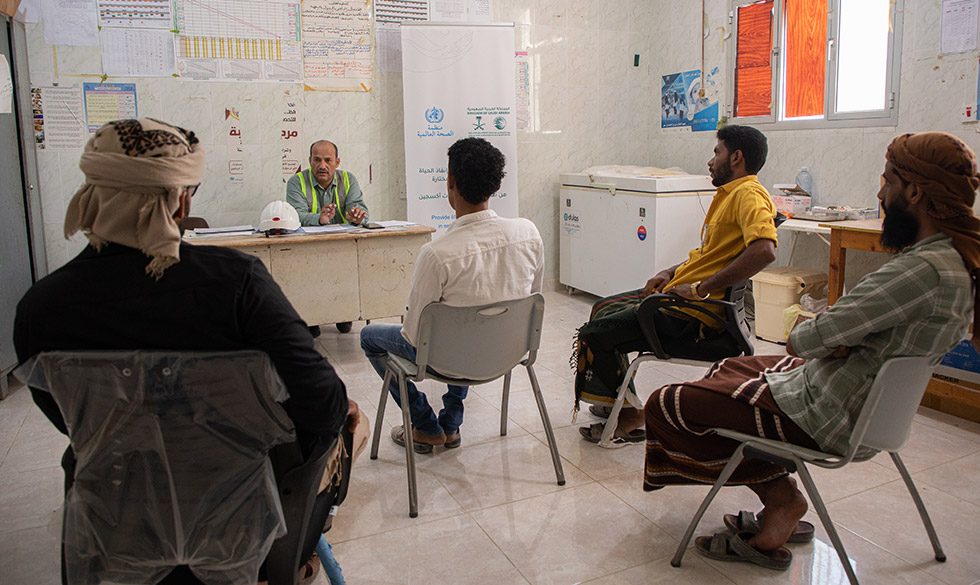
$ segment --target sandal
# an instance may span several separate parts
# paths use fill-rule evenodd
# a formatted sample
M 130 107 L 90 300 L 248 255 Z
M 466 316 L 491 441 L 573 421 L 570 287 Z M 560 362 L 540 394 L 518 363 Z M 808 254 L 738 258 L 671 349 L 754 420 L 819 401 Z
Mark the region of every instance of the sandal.
M 312 583 L 319 573 L 321 564 L 319 557 L 316 552 L 313 552 L 309 560 L 301 567 L 297 578 L 296 585 L 308 585 Z
M 758 517 L 753 512 L 742 510 L 738 515 L 730 514 L 724 514 L 723 520 L 726 527 L 731 533 L 746 532 L 753 534 L 757 534 L 761 529 L 761 511 Z M 814 537 L 815 531 L 814 524 L 802 520 L 798 522 L 796 529 L 786 542 L 791 543 L 808 543 L 812 541 Z
M 614 432 L 612 440 L 613 444 L 618 444 L 637 443 L 645 441 L 646 437 L 645 429 L 642 428 L 627 432 L 624 431 L 618 426 Z M 588 441 L 594 443 L 599 443 L 603 433 L 605 424 L 601 423 L 595 423 L 586 427 L 580 427 L 579 431 L 583 438 Z
M 712 559 L 728 562 L 750 562 L 766 568 L 777 570 L 787 570 L 792 562 L 792 553 L 783 546 L 769 551 L 761 551 L 749 545 L 746 541 L 754 535 L 745 531 L 734 534 L 727 532 L 720 532 L 710 537 L 704 536 L 695 538 L 695 548 L 702 555 Z

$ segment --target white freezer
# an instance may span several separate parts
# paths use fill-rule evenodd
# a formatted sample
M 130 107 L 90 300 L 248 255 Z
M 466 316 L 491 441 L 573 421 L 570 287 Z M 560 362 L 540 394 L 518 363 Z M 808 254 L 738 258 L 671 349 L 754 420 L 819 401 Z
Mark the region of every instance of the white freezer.
M 709 176 L 697 175 L 680 175 L 653 177 L 596 176 L 580 173 L 560 174 L 561 187 L 559 197 L 560 283 L 601 297 L 643 287 L 647 280 L 663 269 L 685 261 L 690 250 L 700 245 L 700 229 L 715 192 Z

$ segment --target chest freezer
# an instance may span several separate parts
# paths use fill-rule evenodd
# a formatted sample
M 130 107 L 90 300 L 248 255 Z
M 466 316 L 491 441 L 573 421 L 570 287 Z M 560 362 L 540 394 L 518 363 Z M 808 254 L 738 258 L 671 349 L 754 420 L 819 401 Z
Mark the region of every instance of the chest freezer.
M 560 174 L 559 211 L 560 269 L 559 280 L 563 285 L 602 296 L 640 288 L 659 271 L 686 260 L 690 250 L 700 245 L 700 229 L 715 192 L 708 175 L 631 176 L 605 176 L 580 173 Z

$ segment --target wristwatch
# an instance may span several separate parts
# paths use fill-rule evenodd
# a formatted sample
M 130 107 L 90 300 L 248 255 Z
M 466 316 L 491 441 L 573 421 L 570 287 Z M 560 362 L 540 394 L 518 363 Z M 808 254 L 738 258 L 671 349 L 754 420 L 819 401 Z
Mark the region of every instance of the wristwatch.
M 697 300 L 706 300 L 710 297 L 710 293 L 704 295 L 703 297 L 698 294 L 698 287 L 701 283 L 701 281 L 697 281 L 690 284 L 691 288 L 691 293 L 693 297 Z

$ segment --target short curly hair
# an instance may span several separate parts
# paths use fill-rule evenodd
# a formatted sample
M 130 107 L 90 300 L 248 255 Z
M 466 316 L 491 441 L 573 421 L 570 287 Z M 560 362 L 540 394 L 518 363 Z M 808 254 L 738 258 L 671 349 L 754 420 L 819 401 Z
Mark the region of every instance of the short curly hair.
M 483 139 L 471 137 L 456 141 L 448 150 L 448 172 L 453 176 L 457 188 L 463 199 L 475 206 L 487 201 L 500 188 L 502 179 L 505 175 L 504 169 L 506 161 L 505 156 L 489 142 Z

